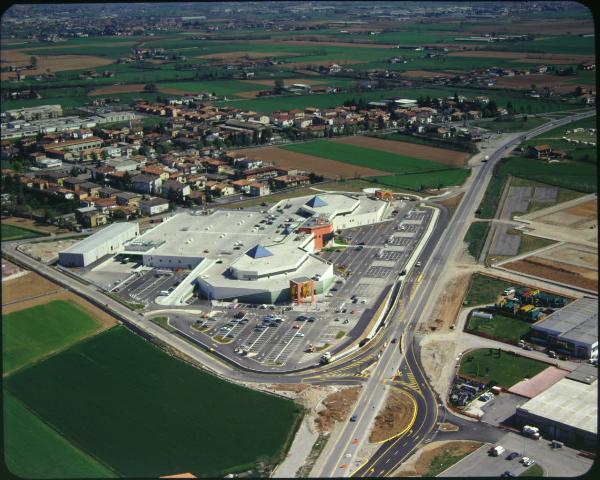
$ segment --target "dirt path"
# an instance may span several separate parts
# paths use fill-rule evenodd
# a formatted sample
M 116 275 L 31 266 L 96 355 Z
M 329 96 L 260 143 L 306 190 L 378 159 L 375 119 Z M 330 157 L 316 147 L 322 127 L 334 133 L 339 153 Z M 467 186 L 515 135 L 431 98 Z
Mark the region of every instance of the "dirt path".
M 343 422 L 347 419 L 353 406 L 357 399 L 362 387 L 349 387 L 329 395 L 322 402 L 324 408 L 318 412 L 318 415 L 315 421 L 318 430 L 322 432 L 331 431 L 336 422 Z

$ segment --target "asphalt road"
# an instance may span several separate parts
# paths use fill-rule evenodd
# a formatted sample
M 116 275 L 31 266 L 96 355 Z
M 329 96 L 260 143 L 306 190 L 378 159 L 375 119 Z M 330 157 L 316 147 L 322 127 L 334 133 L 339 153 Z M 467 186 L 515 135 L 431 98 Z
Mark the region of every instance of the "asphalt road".
M 375 455 L 354 474 L 360 476 L 387 476 L 423 442 L 432 438 L 440 414 L 437 400 L 420 366 L 418 349 L 413 337 L 417 325 L 427 308 L 437 296 L 432 297 L 431 292 L 439 292 L 438 279 L 447 262 L 462 243 L 468 222 L 483 196 L 494 166 L 505 153 L 523 140 L 578 119 L 594 115 L 596 111 L 589 111 L 554 121 L 532 130 L 525 135 L 511 135 L 509 140 L 492 153 L 488 162 L 476 167 L 466 186 L 465 195 L 444 232 L 433 232 L 438 242 L 430 242 L 421 257 L 423 276 L 414 274 L 405 282 L 401 307 L 394 312 L 394 321 L 389 323 L 384 334 L 389 338 L 403 334 L 404 355 L 390 345 L 384 350 L 363 391 L 367 396 L 359 401 L 354 413 L 361 419 L 369 408 L 376 413 L 375 402 L 381 402 L 383 387 L 393 377 L 414 375 L 414 383 L 421 393 L 410 393 L 417 401 L 417 417 L 414 423 L 416 427 L 402 436 L 384 443 Z M 233 360 L 209 351 L 210 345 L 202 345 L 203 351 L 190 344 L 199 342 L 170 333 L 107 296 L 95 286 L 82 284 L 79 280 L 36 261 L 16 250 L 17 242 L 3 242 L 1 251 L 9 260 L 37 272 L 87 299 L 99 307 L 117 316 L 130 328 L 146 338 L 159 340 L 179 350 L 212 372 L 244 383 L 295 383 L 308 380 L 341 383 L 348 382 L 347 373 L 350 369 L 363 369 L 377 360 L 376 355 L 385 340 L 383 335 L 355 354 L 334 365 L 315 369 L 310 367 L 295 372 L 271 374 L 237 366 Z M 350 468 L 342 472 L 334 471 L 345 458 L 347 443 L 358 437 L 357 452 L 369 433 L 370 423 L 365 420 L 337 440 L 333 454 L 326 463 L 331 468 L 327 475 L 339 476 L 348 475 Z

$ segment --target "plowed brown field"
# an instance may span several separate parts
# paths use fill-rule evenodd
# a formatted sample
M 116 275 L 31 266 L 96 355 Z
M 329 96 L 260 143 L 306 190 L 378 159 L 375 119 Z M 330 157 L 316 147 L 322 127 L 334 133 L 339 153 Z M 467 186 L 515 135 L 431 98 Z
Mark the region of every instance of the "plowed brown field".
M 243 153 L 254 159 L 262 160 L 265 162 L 269 162 L 283 169 L 296 169 L 313 172 L 324 177 L 333 179 L 342 178 L 351 178 L 363 176 L 386 175 L 388 172 L 327 159 L 298 153 L 274 147 L 265 147 L 261 148 L 244 149 Z
M 392 153 L 402 155 L 412 156 L 416 158 L 434 161 L 453 166 L 464 166 L 470 155 L 465 152 L 461 152 L 407 142 L 397 141 L 364 136 L 354 136 L 335 139 L 333 141 Z
M 594 61 L 594 57 L 587 55 L 567 55 L 544 53 L 534 53 L 520 52 L 500 51 L 478 50 L 471 50 L 469 51 L 452 52 L 447 54 L 450 56 L 471 57 L 484 58 L 493 58 L 512 59 L 519 62 L 526 62 L 539 61 L 548 64 L 564 64 L 581 63 L 590 61 Z
M 499 77 L 495 86 L 498 88 L 521 89 L 529 89 L 532 84 L 535 84 L 538 88 L 542 88 L 546 87 L 551 88 L 561 93 L 565 93 L 574 91 L 577 85 L 569 83 L 570 77 L 565 77 L 542 74 L 537 75 L 522 75 L 510 77 Z M 580 85 L 582 88 L 595 90 L 595 86 L 591 85 Z
M 88 93 L 88 95 L 93 96 L 116 94 L 123 93 L 144 92 L 144 84 L 129 84 L 125 85 L 113 85 L 96 89 Z M 177 95 L 185 95 L 186 91 L 174 88 L 161 86 L 160 84 L 157 84 L 157 91 L 163 93 Z

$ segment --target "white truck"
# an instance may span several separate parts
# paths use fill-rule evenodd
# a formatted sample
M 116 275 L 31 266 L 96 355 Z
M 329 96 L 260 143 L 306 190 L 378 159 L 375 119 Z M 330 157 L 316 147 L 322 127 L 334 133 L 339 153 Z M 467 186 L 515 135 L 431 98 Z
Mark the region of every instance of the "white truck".
M 499 445 L 493 447 L 489 450 L 489 454 L 493 456 L 499 456 L 503 454 L 506 450 L 503 446 Z
M 320 361 L 321 364 L 326 364 L 330 363 L 332 357 L 331 352 L 326 352 L 321 356 Z

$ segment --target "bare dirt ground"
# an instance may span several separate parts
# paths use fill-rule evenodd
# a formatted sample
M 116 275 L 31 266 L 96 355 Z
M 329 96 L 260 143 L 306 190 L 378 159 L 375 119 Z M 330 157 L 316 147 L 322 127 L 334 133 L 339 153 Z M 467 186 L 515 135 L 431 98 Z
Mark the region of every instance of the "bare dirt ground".
M 562 227 L 575 228 L 580 225 L 584 226 L 590 222 L 596 223 L 597 217 L 597 205 L 596 200 L 591 200 L 565 209 L 554 212 L 547 215 L 540 216 L 535 218 L 535 221 L 545 223 Z
M 542 53 L 513 52 L 507 51 L 472 50 L 468 51 L 450 52 L 448 56 L 474 57 L 489 58 L 499 58 L 512 59 L 516 61 L 526 62 L 539 61 L 547 64 L 558 63 L 556 64 L 567 63 L 581 63 L 590 61 L 594 61 L 594 57 L 587 55 L 576 55 L 578 54 L 569 55 Z
M 597 200 L 589 200 L 591 201 L 584 202 L 564 210 L 564 212 L 573 215 L 584 217 L 590 219 L 594 219 L 598 217 L 597 204 Z
M 28 273 L 17 265 L 9 261 L 2 257 L 1 267 L 2 277 L 2 282 L 5 282 L 10 276 L 22 273 Z
M 438 303 L 437 314 L 433 316 L 426 322 L 420 322 L 420 328 L 425 332 L 433 332 L 448 331 L 455 322 L 462 305 L 463 300 L 468 288 L 470 279 L 472 274 L 470 272 L 456 275 L 447 282 L 440 297 L 438 299 Z
M 464 195 L 464 192 L 461 192 L 461 193 L 457 195 L 453 195 L 452 197 L 436 202 L 442 205 L 443 205 L 451 210 L 453 210 L 458 206 Z
M 365 136 L 353 136 L 334 139 L 333 141 L 341 143 L 379 150 L 401 155 L 405 155 L 438 162 L 453 166 L 464 166 L 470 155 L 465 152 L 461 152 L 407 142 L 388 140 Z
M 3 223 L 25 228 L 43 233 L 51 234 L 68 233 L 69 230 L 60 228 L 56 226 L 37 222 L 35 220 L 22 218 L 18 217 L 2 216 L 0 220 Z
M 522 89 L 530 89 L 531 85 L 535 84 L 538 88 L 542 88 L 546 87 L 551 88 L 561 93 L 565 93 L 574 91 L 577 85 L 570 83 L 571 77 L 565 77 L 542 74 L 537 74 L 533 75 L 522 75 L 510 77 L 499 77 L 495 86 L 497 88 Z M 591 85 L 581 85 L 582 88 L 595 90 L 595 86 Z
M 116 319 L 107 313 L 91 304 L 82 298 L 71 292 L 65 290 L 58 285 L 31 271 L 29 274 L 3 283 L 2 288 L 2 313 L 6 314 L 39 305 L 45 304 L 55 300 L 64 300 L 73 302 L 89 314 L 100 323 L 103 329 L 114 325 L 118 323 Z
M 330 431 L 336 422 L 345 421 L 348 417 L 352 407 L 356 401 L 362 387 L 358 386 L 356 387 L 349 387 L 329 395 L 322 402 L 324 408 L 318 412 L 318 416 L 315 421 L 318 430 L 322 432 Z
M 72 239 L 67 239 L 50 242 L 43 242 L 22 244 L 18 248 L 20 251 L 35 259 L 44 263 L 48 263 L 58 256 L 59 252 L 73 245 L 82 239 Z
M 537 255 L 539 257 L 562 262 L 593 270 L 598 270 L 598 253 L 597 249 L 573 244 L 562 244 Z
M 285 169 L 297 169 L 314 172 L 327 178 L 335 178 L 342 177 L 347 178 L 363 176 L 380 175 L 385 175 L 389 173 L 383 171 L 361 166 L 348 164 L 341 162 L 299 153 L 273 147 L 264 147 L 262 148 L 245 149 L 244 152 L 248 157 L 272 163 L 278 167 Z
M 37 61 L 37 66 L 33 69 L 24 71 L 25 76 L 30 76 L 45 73 L 48 69 L 52 72 L 90 68 L 112 64 L 112 59 L 96 56 L 74 55 L 36 55 Z M 0 57 L 0 63 L 3 67 L 10 65 L 22 66 L 30 63 L 30 55 L 19 50 L 2 50 Z M 1 81 L 17 76 L 15 72 L 2 72 L 0 76 Z
M 399 467 L 396 471 L 392 473 L 391 477 L 405 477 L 416 476 L 421 477 L 426 475 L 432 462 L 436 457 L 449 454 L 454 456 L 470 454 L 481 446 L 481 442 L 467 441 L 442 441 L 430 443 L 426 445 Z
M 534 256 L 516 261 L 503 264 L 503 267 L 514 271 L 531 275 L 574 286 L 591 290 L 598 292 L 598 274 L 597 270 L 587 269 L 582 267 L 578 267 L 571 264 L 547 259 L 541 257 Z
M 374 425 L 369 438 L 369 442 L 374 443 L 381 442 L 399 433 L 408 426 L 414 413 L 414 405 L 407 393 L 393 388 L 389 393 L 383 408 L 376 417 Z

